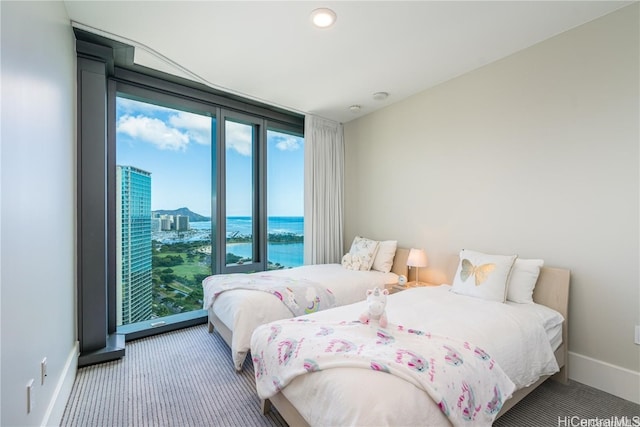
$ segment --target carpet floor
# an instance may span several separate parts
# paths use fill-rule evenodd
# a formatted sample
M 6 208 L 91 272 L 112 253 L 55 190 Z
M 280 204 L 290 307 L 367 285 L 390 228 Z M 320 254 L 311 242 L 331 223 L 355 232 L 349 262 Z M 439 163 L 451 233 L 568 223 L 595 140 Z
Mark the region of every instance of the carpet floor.
M 209 334 L 205 324 L 126 343 L 126 355 L 122 359 L 79 369 L 61 422 L 62 427 L 138 427 L 173 426 L 178 427 L 231 426 L 287 426 L 275 409 L 266 415 L 261 415 L 259 399 L 256 394 L 251 361 L 247 359 L 242 372 L 236 372 L 233 367 L 229 348 L 217 333 Z M 628 419 L 629 423 L 621 426 L 640 426 L 640 406 L 625 400 L 576 382 L 565 385 L 547 381 L 493 424 L 499 427 L 525 426 L 578 426 L 582 420 Z

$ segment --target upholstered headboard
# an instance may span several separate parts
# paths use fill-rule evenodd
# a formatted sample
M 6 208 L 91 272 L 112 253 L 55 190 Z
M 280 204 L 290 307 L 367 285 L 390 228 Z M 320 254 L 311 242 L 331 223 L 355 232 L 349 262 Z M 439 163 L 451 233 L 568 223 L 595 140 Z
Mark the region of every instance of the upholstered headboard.
M 397 247 L 393 263 L 391 270 L 394 273 L 408 277 L 408 271 L 407 260 L 409 255 L 410 249 Z

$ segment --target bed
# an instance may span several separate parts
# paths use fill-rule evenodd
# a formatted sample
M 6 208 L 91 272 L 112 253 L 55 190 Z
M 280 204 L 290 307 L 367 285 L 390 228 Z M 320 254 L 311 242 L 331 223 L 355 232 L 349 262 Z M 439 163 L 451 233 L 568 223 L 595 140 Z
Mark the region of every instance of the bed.
M 532 292 L 533 304 L 488 301 L 452 292 L 452 286 L 446 285 L 408 289 L 388 297 L 387 307 L 388 327 L 382 330 L 374 325 L 364 332 L 380 340 L 386 330 L 414 328 L 438 336 L 448 335 L 487 351 L 514 385 L 495 408 L 494 418 L 499 417 L 549 377 L 567 383 L 567 375 L 569 270 L 556 268 L 541 267 Z M 263 412 L 269 411 L 273 405 L 290 426 L 321 425 L 437 425 L 463 424 L 445 416 L 440 402 L 436 403 L 429 394 L 408 379 L 373 371 L 384 370 L 372 364 L 366 369 L 333 363 L 337 369 L 319 369 L 310 358 L 305 360 L 305 373 L 282 382 L 274 374 L 270 392 L 265 392 L 264 381 L 257 378 L 273 375 L 265 361 L 271 358 L 283 362 L 283 346 L 278 347 L 278 355 L 268 348 L 266 341 L 275 342 L 274 333 L 287 324 L 283 321 L 261 326 L 252 337 L 252 351 L 259 395 L 263 402 Z M 367 307 L 365 301 L 297 318 L 295 328 L 309 328 L 301 340 L 308 340 L 304 345 L 309 346 L 314 331 L 325 331 L 338 324 L 352 324 Z M 537 340 L 541 360 L 531 361 L 526 353 L 531 350 L 526 346 Z M 474 425 L 490 425 L 492 421 L 476 421 Z M 497 321 L 501 332 L 492 333 Z M 458 405 L 465 403 L 461 395 Z M 520 334 L 529 338 L 518 340 Z M 366 329 L 367 324 L 357 326 Z
M 314 285 L 316 289 L 323 288 L 328 289 L 334 306 L 349 304 L 362 300 L 366 297 L 366 290 L 375 287 L 383 288 L 387 285 L 397 283 L 400 275 L 407 275 L 407 260 L 409 249 L 398 248 L 395 241 L 382 241 L 374 259 L 371 260 L 372 268 L 365 271 L 345 268 L 345 259 L 342 264 L 328 264 L 308 265 L 282 270 L 244 274 L 237 274 L 210 276 L 203 281 L 204 296 L 205 300 L 204 307 L 208 312 L 208 327 L 210 333 L 217 331 L 231 349 L 232 361 L 236 370 L 240 371 L 250 347 L 251 334 L 259 325 L 276 320 L 294 317 L 299 313 L 286 303 L 289 299 L 286 294 L 301 282 Z M 243 286 L 238 282 L 251 282 L 258 279 L 263 286 L 277 285 L 286 288 L 281 292 L 275 291 L 271 293 L 253 289 L 249 286 Z M 218 286 L 221 280 L 238 287 L 217 294 L 213 286 Z M 308 307 L 303 303 L 300 307 L 302 313 L 324 309 L 320 306 Z M 349 253 L 353 252 L 357 242 L 368 239 L 356 237 Z

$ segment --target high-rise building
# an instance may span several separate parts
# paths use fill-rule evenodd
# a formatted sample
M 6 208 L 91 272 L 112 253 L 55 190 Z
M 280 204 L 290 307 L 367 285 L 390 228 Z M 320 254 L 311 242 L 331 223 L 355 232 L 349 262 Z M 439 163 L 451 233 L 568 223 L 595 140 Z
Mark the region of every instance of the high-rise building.
M 116 225 L 117 229 L 117 280 L 118 326 L 151 319 L 152 310 L 152 290 L 151 203 L 151 173 L 131 166 L 116 166 L 116 183 L 117 193 L 116 197 L 117 209 Z
M 176 215 L 175 218 L 174 223 L 175 221 L 175 227 L 176 231 L 188 231 L 190 228 L 189 222 L 189 218 L 188 216 L 180 215 Z
M 160 229 L 163 231 L 168 231 L 172 230 L 173 226 L 173 218 L 169 215 L 163 215 L 160 217 L 161 225 Z

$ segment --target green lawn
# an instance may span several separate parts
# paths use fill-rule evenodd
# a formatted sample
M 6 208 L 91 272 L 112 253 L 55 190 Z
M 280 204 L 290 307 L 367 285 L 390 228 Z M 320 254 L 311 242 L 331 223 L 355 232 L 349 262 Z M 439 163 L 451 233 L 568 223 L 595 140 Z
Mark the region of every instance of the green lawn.
M 210 275 L 210 266 L 202 264 L 199 256 L 193 257 L 190 262 L 185 253 L 189 250 L 195 250 L 198 246 L 193 246 L 185 248 L 183 244 L 181 248 L 176 248 L 176 251 L 158 252 L 154 252 L 154 257 L 164 258 L 168 256 L 179 257 L 183 260 L 183 264 L 172 266 L 158 266 L 154 268 L 152 273 L 155 281 L 160 281 L 163 270 L 170 269 L 175 279 L 169 283 L 164 283 L 163 286 L 158 283 L 154 285 L 154 293 L 156 297 L 165 300 L 165 305 L 154 305 L 154 315 L 163 316 L 176 313 L 171 307 L 180 307 L 180 312 L 186 312 L 201 309 L 202 305 L 203 292 L 200 281 L 195 279 L 198 276 L 205 276 Z M 176 292 L 185 293 L 186 297 L 182 296 Z
M 177 252 L 164 252 L 156 256 L 163 257 L 170 256 L 179 256 L 183 259 L 184 263 L 182 264 L 170 267 L 159 267 L 156 269 L 160 271 L 166 268 L 171 268 L 176 276 L 180 278 L 185 277 L 189 280 L 193 280 L 196 275 L 201 274 L 207 275 L 211 274 L 209 266 L 202 265 L 196 256 L 193 262 L 189 262 L 185 254 Z
M 210 275 L 210 267 L 195 263 L 193 264 L 184 264 L 172 267 L 171 267 L 175 275 L 179 277 L 187 277 L 187 279 L 192 280 L 194 279 L 195 275 L 201 274 Z

